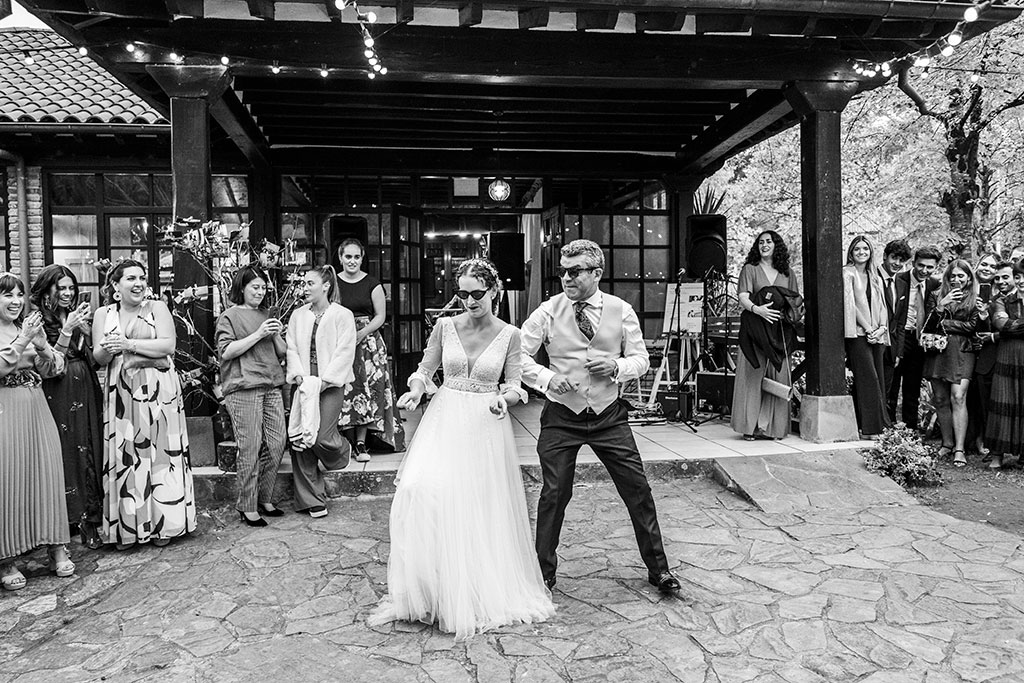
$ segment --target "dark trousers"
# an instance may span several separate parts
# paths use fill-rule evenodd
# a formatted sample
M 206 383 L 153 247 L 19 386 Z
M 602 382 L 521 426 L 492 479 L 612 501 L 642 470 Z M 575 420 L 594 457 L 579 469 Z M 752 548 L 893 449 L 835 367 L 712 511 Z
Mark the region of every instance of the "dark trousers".
M 538 506 L 536 549 L 543 576 L 547 579 L 555 578 L 557 563 L 556 551 L 566 508 L 572 496 L 576 459 L 581 445 L 588 444 L 607 469 L 631 519 L 641 556 L 652 576 L 669 570 L 659 527 L 654 500 L 632 432 L 627 422 L 628 407 L 619 399 L 598 415 L 589 410 L 579 415 L 559 403 L 547 401 L 541 415 L 541 431 L 537 446 L 543 477 L 543 483 Z
M 894 421 L 896 420 L 897 396 L 892 389 L 894 381 L 895 369 L 895 357 L 892 346 L 885 346 L 883 354 L 883 371 L 884 383 L 883 387 L 889 418 Z
M 969 417 L 968 434 L 968 443 L 973 443 L 975 439 L 983 438 L 986 430 L 987 418 L 992 390 L 993 372 L 981 373 L 975 372 L 968 387 L 967 404 Z
M 296 450 L 292 452 L 294 503 L 295 510 L 299 511 L 318 506 L 325 506 L 327 501 L 324 479 L 318 465 L 322 462 L 326 470 L 338 470 L 348 467 L 351 454 L 351 445 L 338 429 L 338 420 L 346 394 L 342 387 L 331 387 L 320 393 L 320 426 L 315 444 L 309 450 Z
M 858 426 L 863 436 L 879 434 L 891 424 L 886 404 L 886 396 L 883 390 L 884 374 L 883 361 L 884 345 L 870 344 L 864 336 L 845 339 L 847 363 L 853 374 L 853 393 Z
M 909 427 L 917 429 L 919 425 L 918 417 L 921 385 L 925 360 L 925 354 L 920 345 L 916 331 L 907 330 L 904 342 L 903 354 L 899 364 L 895 369 L 893 381 L 889 394 L 889 401 L 893 408 L 894 417 L 896 400 L 902 385 L 903 392 L 902 413 L 902 421 Z

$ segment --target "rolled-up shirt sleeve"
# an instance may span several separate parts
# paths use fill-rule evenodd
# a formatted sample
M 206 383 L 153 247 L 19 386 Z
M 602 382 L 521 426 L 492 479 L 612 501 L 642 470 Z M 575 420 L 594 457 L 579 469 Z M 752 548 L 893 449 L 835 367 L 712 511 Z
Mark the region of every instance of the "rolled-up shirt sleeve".
M 638 317 L 632 307 L 624 303 L 623 310 L 623 340 L 622 357 L 616 360 L 618 371 L 615 378 L 616 383 L 641 377 L 648 372 L 650 366 L 649 356 L 643 336 Z
M 548 337 L 551 318 L 551 304 L 546 300 L 533 312 L 523 325 L 521 329 L 522 361 L 522 383 L 543 393 L 547 392 L 548 385 L 556 373 L 536 362 L 534 356 Z

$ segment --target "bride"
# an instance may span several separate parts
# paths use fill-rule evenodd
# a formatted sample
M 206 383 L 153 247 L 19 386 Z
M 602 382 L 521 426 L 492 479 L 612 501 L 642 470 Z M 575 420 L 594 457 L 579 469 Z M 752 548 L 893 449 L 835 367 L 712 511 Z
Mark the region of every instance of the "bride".
M 371 626 L 398 620 L 434 623 L 460 640 L 504 624 L 543 621 L 555 613 L 550 593 L 544 585 L 532 541 L 522 479 L 510 421 L 506 418 L 508 407 L 527 397 L 520 387 L 520 331 L 493 316 L 499 290 L 498 270 L 487 260 L 473 259 L 463 262 L 458 269 L 459 297 L 466 312 L 437 321 L 418 369 L 408 378 L 409 391 L 398 400 L 399 408 L 414 410 L 425 392 L 435 392 L 400 468 L 390 515 L 391 552 L 388 567 L 388 594 L 368 619 Z M 439 390 L 430 380 L 439 365 L 443 365 L 444 382 Z

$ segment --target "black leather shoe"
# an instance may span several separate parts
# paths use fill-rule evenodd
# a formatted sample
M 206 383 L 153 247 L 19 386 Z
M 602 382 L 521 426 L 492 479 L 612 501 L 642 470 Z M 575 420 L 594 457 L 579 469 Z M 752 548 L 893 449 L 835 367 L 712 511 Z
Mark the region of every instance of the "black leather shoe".
M 681 589 L 680 583 L 671 573 L 666 571 L 658 575 L 649 575 L 649 583 L 657 588 L 661 593 L 674 594 Z
M 544 578 L 544 583 L 549 590 L 554 588 L 556 584 L 556 578 L 554 577 Z
M 240 518 L 242 522 L 251 527 L 265 527 L 269 525 L 264 519 L 260 518 L 256 520 L 252 520 L 248 518 L 244 512 L 240 512 Z
M 268 508 L 264 506 L 260 506 L 259 510 L 259 514 L 266 517 L 278 517 L 286 515 L 283 510 L 276 508 Z

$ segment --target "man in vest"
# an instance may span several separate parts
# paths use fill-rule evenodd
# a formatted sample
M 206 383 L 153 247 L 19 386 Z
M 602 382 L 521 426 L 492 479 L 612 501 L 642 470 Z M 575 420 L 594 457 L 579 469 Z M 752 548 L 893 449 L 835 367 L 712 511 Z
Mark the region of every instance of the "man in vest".
M 669 570 L 652 494 L 628 421 L 628 404 L 619 398 L 619 383 L 642 376 L 649 368 L 649 360 L 637 315 L 627 302 L 597 289 L 604 270 L 604 255 L 597 243 L 587 240 L 575 240 L 561 248 L 560 277 L 564 292 L 542 303 L 522 327 L 523 382 L 546 394 L 537 448 L 544 477 L 538 509 L 536 548 L 541 569 L 548 588 L 555 586 L 557 561 L 556 552 L 565 511 L 572 495 L 576 458 L 581 445 L 589 445 L 608 471 L 630 515 L 641 555 L 648 569 L 649 582 L 664 593 L 676 593 L 681 585 Z M 543 343 L 549 358 L 549 368 L 542 367 L 533 358 Z

